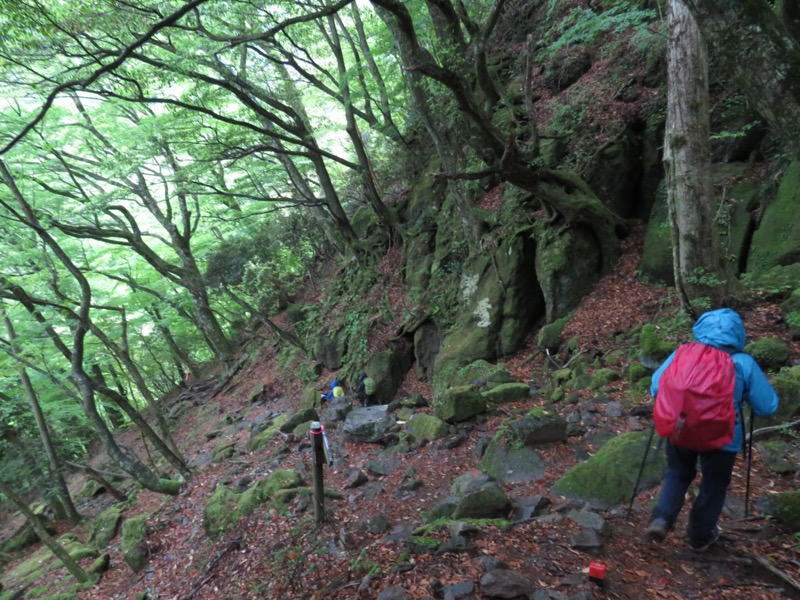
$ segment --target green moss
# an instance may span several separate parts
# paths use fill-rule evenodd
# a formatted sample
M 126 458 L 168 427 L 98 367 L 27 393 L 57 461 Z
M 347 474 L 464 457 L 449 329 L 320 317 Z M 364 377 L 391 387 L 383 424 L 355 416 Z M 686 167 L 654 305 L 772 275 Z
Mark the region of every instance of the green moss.
M 781 492 L 770 496 L 769 503 L 770 507 L 768 512 L 777 520 L 790 530 L 796 532 L 800 531 L 800 491 L 789 491 L 787 492 Z
M 122 527 L 122 534 L 120 548 L 124 553 L 140 543 L 146 538 L 148 533 L 147 521 L 149 514 L 143 514 L 124 520 Z
M 568 497 L 580 499 L 602 507 L 607 507 L 625 502 L 630 498 L 642 460 L 649 433 L 641 432 L 631 432 L 611 439 L 592 457 L 572 468 L 553 485 L 553 490 Z M 640 492 L 659 483 L 664 469 L 665 463 L 663 452 L 656 454 L 655 449 L 656 443 L 653 441 L 640 484 Z
M 590 390 L 598 390 L 606 386 L 610 383 L 619 379 L 620 377 L 619 373 L 612 369 L 604 368 L 596 371 L 592 374 L 589 386 Z
M 675 348 L 675 343 L 664 338 L 665 334 L 653 324 L 647 324 L 643 326 L 639 341 L 641 353 L 656 360 L 664 361 L 670 355 Z
M 800 203 L 800 162 L 794 161 L 788 168 L 784 174 L 774 201 L 765 209 L 758 228 L 753 234 L 747 266 L 747 272 L 764 272 L 777 265 L 788 265 L 800 261 L 800 221 L 796 217 Z

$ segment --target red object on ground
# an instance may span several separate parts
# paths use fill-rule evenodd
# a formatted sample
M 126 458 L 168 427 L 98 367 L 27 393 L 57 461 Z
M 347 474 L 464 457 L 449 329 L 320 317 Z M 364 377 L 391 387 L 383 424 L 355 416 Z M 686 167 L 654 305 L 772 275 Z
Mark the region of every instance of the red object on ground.
M 597 562 L 592 562 L 589 566 L 589 579 L 595 583 L 602 587 L 604 583 L 606 566 L 605 564 Z

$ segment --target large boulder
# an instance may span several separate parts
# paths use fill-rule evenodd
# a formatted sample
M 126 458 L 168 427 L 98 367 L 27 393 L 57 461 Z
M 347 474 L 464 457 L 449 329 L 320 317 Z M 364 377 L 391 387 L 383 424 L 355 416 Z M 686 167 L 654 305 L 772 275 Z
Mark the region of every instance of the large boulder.
M 714 164 L 712 175 L 718 195 L 715 199 L 719 208 L 715 222 L 723 252 L 734 271 L 748 254 L 750 236 L 753 226 L 753 214 L 763 193 L 759 186 L 751 181 L 746 164 L 736 163 L 732 164 Z M 656 193 L 656 199 L 650 212 L 644 246 L 639 266 L 640 272 L 647 278 L 670 285 L 674 285 L 671 227 L 669 222 L 665 182 L 663 180 Z
M 770 515 L 792 532 L 800 531 L 800 491 L 789 491 L 775 494 L 770 494 L 766 499 L 763 507 L 765 512 Z
M 641 179 L 641 165 L 642 143 L 641 136 L 630 129 L 626 129 L 617 138 L 604 144 L 596 150 L 582 173 L 587 183 L 605 205 L 624 218 L 629 218 L 635 215 L 639 199 L 638 186 Z
M 320 412 L 320 421 L 326 426 L 331 425 L 337 422 L 341 422 L 345 420 L 347 415 L 352 410 L 353 406 L 351 399 L 345 395 L 341 397 L 335 397 L 326 403 Z
M 765 208 L 757 229 L 753 234 L 747 265 L 747 272 L 764 272 L 776 265 L 787 265 L 800 262 L 800 221 L 796 217 L 800 209 L 800 162 L 794 160 L 783 175 L 775 200 Z
M 99 550 L 104 550 L 110 543 L 117 533 L 122 519 L 122 512 L 119 507 L 113 506 L 104 511 L 91 522 L 89 535 L 86 542 Z
M 545 464 L 536 451 L 529 447 L 519 445 L 499 432 L 489 443 L 478 465 L 481 470 L 492 477 L 505 483 L 516 483 L 541 479 L 544 475 Z
M 533 446 L 566 441 L 567 437 L 567 421 L 553 410 L 542 407 L 534 407 L 526 415 L 510 424 L 511 431 L 514 437 L 526 446 Z
M 435 416 L 422 413 L 415 413 L 408 421 L 406 425 L 409 434 L 417 441 L 432 441 L 439 438 L 447 436 L 451 431 L 451 427 L 443 420 Z
M 443 336 L 440 328 L 432 321 L 428 320 L 421 324 L 414 333 L 414 352 L 417 368 L 417 374 L 419 378 L 425 381 L 432 381 L 434 376 L 434 370 L 435 360 L 441 347 Z
M 544 297 L 545 307 L 545 320 L 550 323 L 564 316 L 577 305 L 583 296 L 590 291 L 602 273 L 602 257 L 601 246 L 592 230 L 584 225 L 561 229 L 551 229 L 541 228 L 537 237 L 535 268 L 537 277 Z
M 511 508 L 511 503 L 509 499 L 499 486 L 498 482 L 491 477 L 479 471 L 469 471 L 457 477 L 451 487 L 451 495 L 457 500 L 457 505 L 453 513 L 453 519 L 459 519 L 472 518 L 476 519 L 487 518 L 503 518 L 507 517 Z
M 284 433 L 290 433 L 299 425 L 311 421 L 319 421 L 319 416 L 316 410 L 312 408 L 300 409 L 294 413 L 279 426 L 280 431 Z
M 387 404 L 393 400 L 413 362 L 413 347 L 409 345 L 401 345 L 396 348 L 381 351 L 372 356 L 366 364 L 364 369 L 376 383 L 376 396 L 378 404 Z
M 502 404 L 522 401 L 528 399 L 532 393 L 529 385 L 524 383 L 515 383 L 505 383 L 492 388 L 482 394 L 487 401 L 496 404 Z
M 598 508 L 606 509 L 614 505 L 627 502 L 633 493 L 649 437 L 649 432 L 631 432 L 612 438 L 592 457 L 569 470 L 554 484 L 552 490 L 567 497 L 580 500 Z M 638 492 L 654 487 L 660 482 L 665 470 L 664 452 L 656 452 L 656 441 L 651 439 L 651 446 L 639 484 Z
M 130 567 L 133 572 L 139 572 L 149 563 L 150 555 L 146 548 L 145 541 L 149 532 L 147 522 L 149 515 L 143 514 L 125 520 L 122 525 L 122 530 L 120 547 L 125 563 Z
M 355 441 L 365 443 L 376 443 L 382 441 L 388 429 L 395 424 L 395 419 L 388 411 L 388 405 L 379 405 L 366 407 L 356 407 L 348 413 L 343 426 L 344 431 Z
M 569 45 L 562 48 L 547 60 L 544 66 L 543 83 L 549 91 L 555 93 L 563 91 L 579 80 L 592 66 L 592 57 L 586 45 Z
M 313 351 L 314 358 L 323 365 L 330 371 L 338 370 L 342 365 L 342 357 L 346 350 L 345 345 L 345 339 L 343 335 L 337 335 L 333 337 L 324 334 L 317 337 Z
M 447 194 L 448 183 L 440 178 L 430 177 L 428 173 L 441 171 L 441 159 L 437 157 L 419 170 L 420 174 L 413 183 L 408 201 L 404 204 L 400 204 L 398 217 L 405 222 L 404 248 L 405 266 L 404 270 L 406 283 L 412 293 L 422 294 L 427 288 L 431 279 L 431 273 L 436 262 L 435 251 L 438 245 L 435 241 L 440 230 L 440 216 Z M 441 219 L 446 224 L 449 219 Z M 443 239 L 447 239 L 446 233 Z
M 438 393 L 452 386 L 464 385 L 468 383 L 475 385 L 484 390 L 489 390 L 500 385 L 515 382 L 514 378 L 508 373 L 507 366 L 503 363 L 491 363 L 485 360 L 478 360 L 464 366 L 451 365 L 447 368 L 437 372 L 434 382 L 434 392 Z
M 764 338 L 750 343 L 745 346 L 745 352 L 749 354 L 755 359 L 762 369 L 769 371 L 778 371 L 782 367 L 787 365 L 791 356 L 791 349 L 788 342 L 781 338 Z
M 485 411 L 487 406 L 478 388 L 474 385 L 469 384 L 446 389 L 443 393 L 436 395 L 433 400 L 433 406 L 436 416 L 449 423 L 455 423 L 465 421 Z
M 482 254 L 465 267 L 460 284 L 460 291 L 463 308 L 456 324 L 445 338 L 435 361 L 436 374 L 451 368 L 463 366 L 479 359 L 491 360 L 512 353 L 519 347 L 534 324 L 544 311 L 542 292 L 535 273 L 530 267 L 534 262 L 535 246 L 528 235 L 518 235 L 501 243 L 490 255 Z

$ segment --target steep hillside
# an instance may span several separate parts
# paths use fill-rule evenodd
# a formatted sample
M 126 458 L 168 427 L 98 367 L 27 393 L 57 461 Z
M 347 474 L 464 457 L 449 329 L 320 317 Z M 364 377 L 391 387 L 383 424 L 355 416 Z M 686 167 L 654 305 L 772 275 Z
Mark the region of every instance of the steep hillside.
M 512 583 L 502 594 L 485 575 L 499 560 L 529 580 L 539 598 L 769 598 L 800 597 L 777 573 L 797 575 L 798 553 L 796 538 L 759 514 L 745 522 L 742 517 L 745 481 L 743 464 L 740 460 L 723 521 L 724 544 L 704 555 L 690 553 L 680 531 L 659 546 L 642 538 L 654 489 L 640 491 L 630 516 L 623 505 L 604 511 L 586 509 L 551 492 L 550 486 L 571 467 L 593 454 L 609 435 L 650 427 L 650 421 L 638 404 L 624 404 L 620 413 L 607 409 L 617 398 L 631 397 L 626 379 L 619 379 L 601 395 L 587 391 L 572 402 L 552 404 L 540 394 L 459 426 L 459 434 L 413 449 L 349 442 L 339 429 L 328 432 L 335 455 L 334 467 L 325 469 L 325 484 L 339 496 L 327 500 L 328 520 L 315 527 L 307 495 L 288 500 L 285 510 L 258 508 L 218 538 L 209 538 L 203 529 L 204 507 L 218 485 L 245 488 L 279 469 L 296 469 L 310 482 L 311 452 L 306 442 L 284 434 L 256 453 L 246 450 L 251 428 L 279 413 L 296 410 L 302 385 L 296 374 L 277 363 L 269 335 L 262 331 L 245 344 L 238 371 L 195 382 L 167 402 L 175 415 L 176 438 L 198 472 L 173 499 L 118 484 L 132 499 L 122 505 L 125 520 L 145 513 L 148 533 L 142 549 L 150 563 L 136 574 L 122 561 L 119 534 L 109 542 L 110 568 L 94 588 L 66 593 L 72 584 L 60 567 L 27 585 L 28 597 L 74 597 L 90 599 L 172 598 L 179 599 L 288 598 L 487 598 L 490 588 L 501 598 L 516 597 Z M 425 513 L 448 494 L 456 476 L 474 469 L 486 439 L 503 426 L 505 417 L 522 409 L 545 405 L 565 416 L 579 414 L 584 434 L 539 450 L 545 466 L 541 479 L 503 486 L 514 502 L 540 495 L 543 516 L 513 524 L 490 521 L 465 527 L 464 546 L 435 554 L 438 544 L 451 538 L 446 528 L 417 529 L 425 525 Z M 577 339 L 576 353 L 603 356 L 631 342 L 625 332 L 675 311 L 669 288 L 645 286 L 634 276 L 643 236 L 640 228 L 625 241 L 624 254 L 613 273 L 602 279 L 576 311 L 564 334 Z M 516 379 L 542 390 L 563 357 L 540 354 L 532 343 L 507 362 Z M 750 337 L 787 336 L 777 305 L 768 302 L 755 302 L 742 311 Z M 797 474 L 780 476 L 767 471 L 756 453 L 750 485 L 753 498 L 795 486 Z M 73 530 L 82 541 L 88 536 L 93 518 L 115 502 L 107 493 L 82 502 L 80 509 L 88 521 Z M 600 548 L 586 549 L 574 540 L 586 518 L 604 520 L 604 535 Z M 401 399 L 418 393 L 429 400 L 429 386 L 416 379 L 412 368 L 397 397 Z M 604 589 L 588 581 L 585 569 L 595 560 L 606 567 Z M 215 449 L 231 446 L 229 457 L 210 460 Z M 354 487 L 353 468 L 365 473 L 367 481 Z M 800 362 L 800 345 L 792 343 L 792 361 Z M 124 443 L 137 446 L 137 436 L 129 435 Z M 6 566 L 7 575 L 19 567 L 19 561 Z M 637 395 L 641 406 L 649 402 L 646 394 Z M 75 479 L 71 484 L 77 492 L 83 482 Z M 321 390 L 327 382 L 327 373 L 318 381 Z M 80 561 L 87 568 L 95 558 Z M 59 535 L 69 531 L 62 522 Z M 4 579 L 7 590 L 15 583 Z

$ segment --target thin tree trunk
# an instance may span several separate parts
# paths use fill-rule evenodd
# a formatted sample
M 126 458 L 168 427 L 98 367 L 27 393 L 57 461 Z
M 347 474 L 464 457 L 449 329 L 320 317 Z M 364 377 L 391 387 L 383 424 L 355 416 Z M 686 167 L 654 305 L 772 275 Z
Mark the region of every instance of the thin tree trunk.
M 91 580 L 89 576 L 55 539 L 49 535 L 36 516 L 22 499 L 14 493 L 14 491 L 5 484 L 0 481 L 0 490 L 18 509 L 24 516 L 35 532 L 41 540 L 62 563 L 71 575 L 80 583 L 87 583 Z
M 369 157 L 360 135 L 353 109 L 349 83 L 347 81 L 347 69 L 342 50 L 336 23 L 334 16 L 328 16 L 329 37 L 329 45 L 336 59 L 339 78 L 339 88 L 344 106 L 346 121 L 346 130 L 350 139 L 359 162 L 359 175 L 370 205 L 377 215 L 382 227 L 388 231 L 392 243 L 399 244 L 402 240 L 402 231 L 396 219 L 383 202 L 372 175 Z
M 69 521 L 75 523 L 80 521 L 81 517 L 74 504 L 63 476 L 62 465 L 52 440 L 52 436 L 34 388 L 27 371 L 23 365 L 20 369 L 20 378 L 31 408 L 48 462 L 49 478 L 50 483 L 54 486 L 56 495 Z M 4 306 L 0 305 L 0 310 L 7 334 L 12 347 L 15 345 L 16 335 L 13 325 L 7 314 Z

